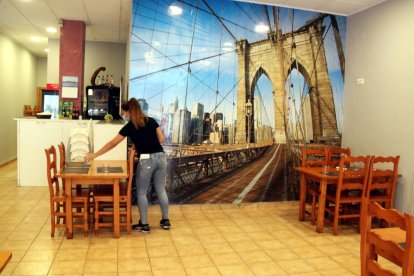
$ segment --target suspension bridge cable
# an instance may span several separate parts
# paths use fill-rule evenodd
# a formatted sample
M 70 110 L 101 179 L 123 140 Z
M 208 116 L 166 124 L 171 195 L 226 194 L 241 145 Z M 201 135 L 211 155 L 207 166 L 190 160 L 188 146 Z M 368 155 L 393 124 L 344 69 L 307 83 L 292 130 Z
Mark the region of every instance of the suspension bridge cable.
M 263 5 L 264 12 L 266 16 L 267 21 L 269 28 L 270 31 L 271 29 L 271 23 L 270 18 L 268 12 L 267 5 Z
M 237 39 L 228 28 L 221 19 L 215 12 L 212 7 L 208 4 L 207 0 L 202 0 L 208 8 L 212 13 L 219 21 L 223 26 L 227 32 L 231 35 L 235 42 L 236 40 L 237 42 Z
M 217 19 L 223 24 L 224 21 L 229 23 L 239 28 L 249 32 L 250 33 L 257 35 L 258 34 L 254 31 L 232 21 L 223 17 L 220 17 L 216 15 L 211 11 L 205 10 L 207 9 L 200 8 L 199 10 L 204 12 L 208 14 L 216 16 Z M 189 6 L 194 7 L 194 5 L 183 0 L 176 0 Z M 231 31 L 229 34 L 232 35 Z M 232 36 L 234 40 L 234 38 L 236 37 Z M 236 38 L 235 40 L 237 40 Z
M 197 8 L 194 22 L 194 26 L 192 39 L 190 48 L 190 52 L 188 61 L 187 74 L 188 72 L 187 78 L 185 94 L 185 98 L 184 109 L 186 112 L 187 108 L 187 104 L 188 86 L 191 69 L 190 67 L 192 54 L 192 50 L 194 38 L 195 33 L 194 31 L 197 21 L 198 10 Z M 197 1 L 197 5 L 198 7 L 199 0 Z
M 248 18 L 255 24 L 256 24 L 256 23 L 252 17 L 251 17 L 249 13 L 247 13 L 244 9 L 238 2 L 234 2 L 234 5 L 235 3 L 237 7 L 238 6 L 241 10 L 247 17 Z
M 135 34 L 131 34 L 133 35 L 139 39 L 145 42 L 146 45 L 148 45 L 154 49 L 159 53 L 176 65 L 166 68 L 165 68 L 152 72 L 146 74 L 131 78 L 130 81 L 133 81 L 147 77 L 158 73 L 167 71 L 173 69 L 183 67 L 183 66 L 198 62 L 216 57 L 221 56 L 219 55 L 224 55 L 235 52 L 233 51 L 225 52 L 223 53 L 210 56 L 195 60 L 189 61 L 186 62 L 181 64 L 177 64 L 174 60 L 170 59 L 170 57 L 165 55 L 157 49 L 147 42 L 146 42 L 141 38 Z M 214 90 L 213 88 L 210 89 Z

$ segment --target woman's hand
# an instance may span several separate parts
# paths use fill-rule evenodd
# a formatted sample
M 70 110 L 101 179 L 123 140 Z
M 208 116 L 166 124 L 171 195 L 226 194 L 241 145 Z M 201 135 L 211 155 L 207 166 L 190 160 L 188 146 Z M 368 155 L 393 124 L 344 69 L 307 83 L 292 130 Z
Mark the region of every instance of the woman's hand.
M 85 162 L 88 162 L 94 159 L 95 158 L 95 154 L 93 153 L 87 153 L 84 157 Z

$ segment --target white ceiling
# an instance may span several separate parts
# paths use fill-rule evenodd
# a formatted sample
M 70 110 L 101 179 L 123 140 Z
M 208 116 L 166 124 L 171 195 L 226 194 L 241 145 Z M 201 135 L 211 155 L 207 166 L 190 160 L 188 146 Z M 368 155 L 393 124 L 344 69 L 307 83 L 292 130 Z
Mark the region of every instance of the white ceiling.
M 59 24 L 62 19 L 84 21 L 86 24 L 86 40 L 91 41 L 122 42 L 126 42 L 128 35 L 132 4 L 132 0 L 0 0 L 0 32 L 38 56 L 46 56 L 44 50 L 47 46 L 48 38 L 55 39 L 59 39 Z M 350 15 L 378 4 L 387 0 L 248 0 L 251 2 L 297 8 L 341 15 Z M 58 32 L 51 34 L 46 32 L 46 27 L 54 27 L 58 29 Z M 40 41 L 32 41 L 31 36 L 36 36 L 40 37 Z

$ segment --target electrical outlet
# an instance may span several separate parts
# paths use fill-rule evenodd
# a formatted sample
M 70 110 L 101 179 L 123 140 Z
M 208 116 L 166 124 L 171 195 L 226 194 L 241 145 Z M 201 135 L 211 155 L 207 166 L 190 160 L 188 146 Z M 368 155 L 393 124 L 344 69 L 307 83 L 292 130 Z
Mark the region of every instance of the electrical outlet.
M 365 78 L 359 78 L 356 80 L 358 86 L 359 85 L 364 85 L 365 80 L 363 79 Z

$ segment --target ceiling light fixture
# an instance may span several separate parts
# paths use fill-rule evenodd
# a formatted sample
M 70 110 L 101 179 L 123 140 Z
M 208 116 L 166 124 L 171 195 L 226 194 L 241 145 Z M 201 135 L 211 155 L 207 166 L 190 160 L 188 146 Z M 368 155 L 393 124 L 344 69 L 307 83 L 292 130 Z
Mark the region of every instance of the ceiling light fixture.
M 168 9 L 168 13 L 173 16 L 177 16 L 182 14 L 183 13 L 183 9 L 180 7 L 174 4 L 173 4 L 171 5 L 170 5 Z
M 32 36 L 31 39 L 33 41 L 38 41 L 41 39 L 37 36 Z
M 260 33 L 267 33 L 269 30 L 269 26 L 266 25 L 262 23 L 260 23 L 256 25 L 255 28 L 255 32 Z
M 47 27 L 46 30 L 48 33 L 53 33 L 57 32 L 57 29 L 53 27 Z

